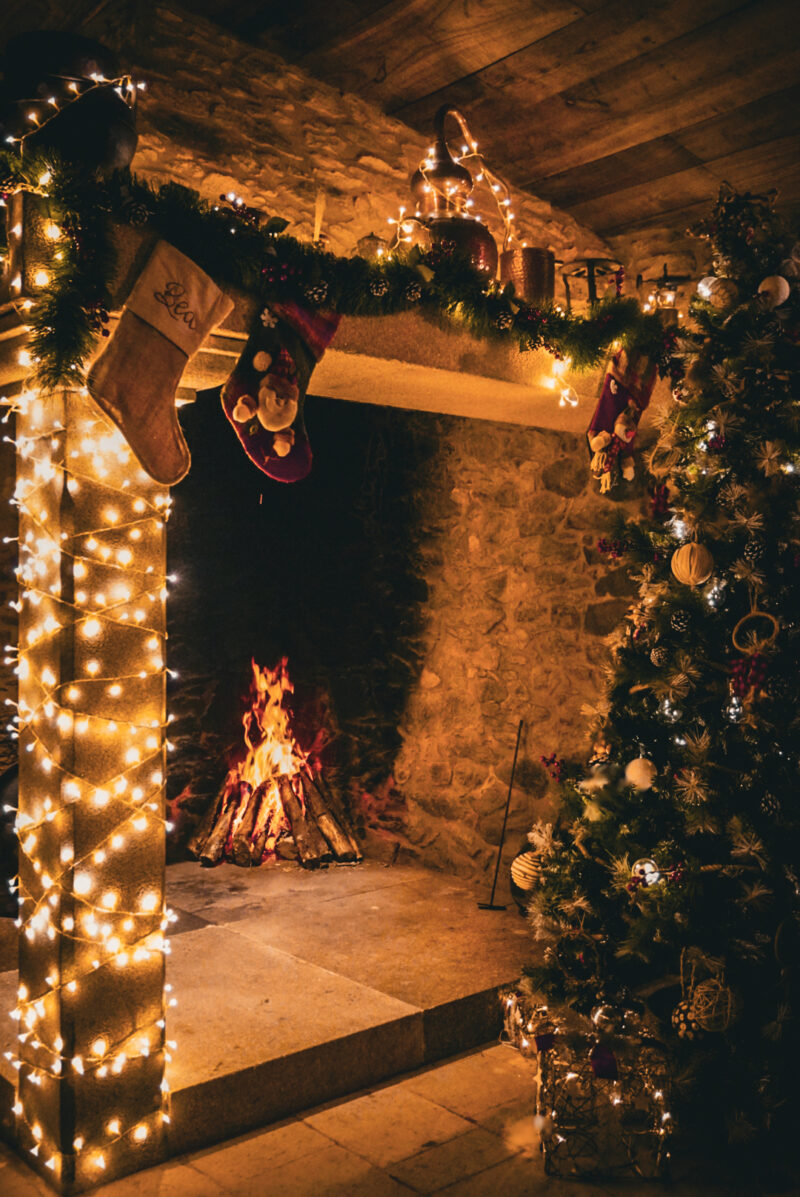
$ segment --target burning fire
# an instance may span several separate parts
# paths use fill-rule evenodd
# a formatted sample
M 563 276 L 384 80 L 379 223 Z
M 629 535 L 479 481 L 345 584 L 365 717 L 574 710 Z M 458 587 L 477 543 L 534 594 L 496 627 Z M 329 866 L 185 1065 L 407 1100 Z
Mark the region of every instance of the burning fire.
M 233 839 L 247 811 L 252 819 L 251 795 L 257 811 L 248 837 L 254 846 L 263 839 L 262 861 L 272 857 L 278 839 L 291 830 L 281 800 L 279 786 L 280 778 L 288 778 L 290 785 L 308 767 L 307 758 L 295 740 L 290 723 L 289 713 L 284 704 L 287 695 L 293 693 L 293 686 L 288 673 L 288 658 L 283 657 L 274 670 L 261 667 L 252 660 L 253 675 L 250 688 L 250 704 L 243 717 L 244 738 L 247 750 L 243 759 L 229 770 L 223 786 L 224 803 L 236 801 L 238 806 L 230 827 L 229 844 Z M 302 802 L 302 787 L 293 784 L 293 789 Z

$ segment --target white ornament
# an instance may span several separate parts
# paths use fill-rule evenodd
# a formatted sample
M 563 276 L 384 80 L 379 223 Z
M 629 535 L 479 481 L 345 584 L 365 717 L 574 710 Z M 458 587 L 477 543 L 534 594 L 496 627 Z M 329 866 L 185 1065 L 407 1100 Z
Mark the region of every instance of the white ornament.
M 762 300 L 770 309 L 780 306 L 790 297 L 790 286 L 786 279 L 779 275 L 773 275 L 765 278 L 759 286 L 758 293 Z
M 646 790 L 652 787 L 657 775 L 657 768 L 653 762 L 643 757 L 638 757 L 627 764 L 625 771 L 625 781 L 638 790 Z

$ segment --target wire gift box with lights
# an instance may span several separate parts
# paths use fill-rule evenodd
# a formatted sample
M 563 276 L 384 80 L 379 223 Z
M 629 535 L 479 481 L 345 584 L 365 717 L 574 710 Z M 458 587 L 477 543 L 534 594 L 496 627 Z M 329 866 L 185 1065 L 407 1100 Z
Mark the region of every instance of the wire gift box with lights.
M 671 1067 L 668 1052 L 646 1029 L 634 1012 L 599 1003 L 588 1020 L 568 1010 L 553 1011 L 519 990 L 504 996 L 504 1039 L 535 1064 L 539 1075 L 535 1101 L 535 1118 L 547 1176 L 580 1178 L 603 1177 L 658 1179 L 666 1175 L 670 1158 L 669 1143 L 673 1127 L 670 1109 Z

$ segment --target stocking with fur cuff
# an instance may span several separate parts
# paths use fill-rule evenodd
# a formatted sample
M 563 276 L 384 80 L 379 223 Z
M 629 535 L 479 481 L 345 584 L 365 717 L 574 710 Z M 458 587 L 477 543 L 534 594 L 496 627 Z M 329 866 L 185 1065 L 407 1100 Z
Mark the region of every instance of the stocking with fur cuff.
M 91 368 L 86 383 L 93 399 L 122 432 L 143 469 L 157 482 L 172 486 L 184 476 L 190 467 L 190 454 L 178 422 L 175 407 L 175 393 L 188 360 L 201 346 L 207 335 L 232 311 L 233 303 L 193 261 L 164 241 L 157 242 L 125 305 L 118 326 Z

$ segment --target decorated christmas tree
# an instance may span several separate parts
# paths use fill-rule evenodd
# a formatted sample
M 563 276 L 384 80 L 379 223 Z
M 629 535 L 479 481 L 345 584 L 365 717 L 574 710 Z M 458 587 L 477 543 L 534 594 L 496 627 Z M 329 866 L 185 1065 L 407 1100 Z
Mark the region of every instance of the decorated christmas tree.
M 714 273 L 702 281 L 676 343 L 673 401 L 660 419 L 659 437 L 647 460 L 653 479 L 652 515 L 642 521 L 619 520 L 612 542 L 628 564 L 639 594 L 612 638 L 607 693 L 596 712 L 595 744 L 588 770 L 564 767 L 558 822 L 535 827 L 530 838 L 538 863 L 538 883 L 531 892 L 530 917 L 544 947 L 543 964 L 530 970 L 531 988 L 549 999 L 551 1015 L 560 1002 L 592 1017 L 596 1028 L 650 1025 L 673 1051 L 675 1087 L 684 1125 L 740 1143 L 768 1135 L 776 1149 L 793 1126 L 800 1041 L 800 712 L 800 245 L 785 234 L 768 198 L 738 195 L 724 187 L 717 205 L 697 232 L 710 243 Z

